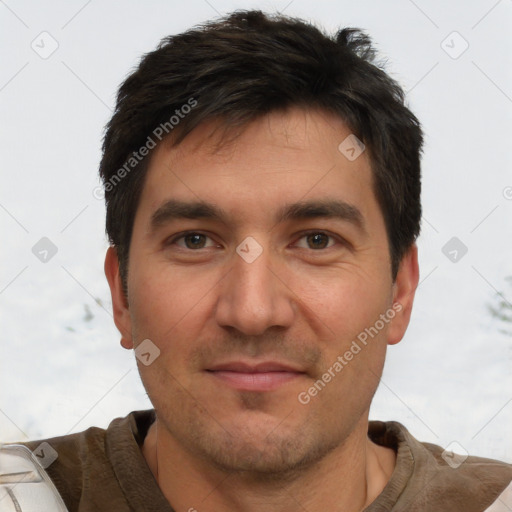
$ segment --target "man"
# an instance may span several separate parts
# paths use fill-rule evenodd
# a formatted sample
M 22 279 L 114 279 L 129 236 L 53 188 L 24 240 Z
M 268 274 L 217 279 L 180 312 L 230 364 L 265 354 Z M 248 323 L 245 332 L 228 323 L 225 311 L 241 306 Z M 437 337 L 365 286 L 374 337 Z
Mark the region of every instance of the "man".
M 461 511 L 505 510 L 510 501 L 512 465 L 488 459 L 446 454 L 441 447 L 417 441 L 399 422 L 368 422 L 369 408 L 382 373 L 387 346 L 400 342 L 408 325 L 419 275 L 416 243 L 421 219 L 420 190 L 421 127 L 405 105 L 402 89 L 375 64 L 370 40 L 361 32 L 346 28 L 332 38 L 298 20 L 248 10 L 164 40 L 120 87 L 115 114 L 107 126 L 100 169 L 106 191 L 108 248 L 105 265 L 122 346 L 135 350 L 140 376 L 155 410 L 134 412 L 111 423 L 107 430 L 93 428 L 81 433 L 5 448 L 4 457 L 12 469 L 4 474 L 4 488 L 11 482 L 0 506 L 17 505 L 27 494 L 20 473 L 40 482 L 49 477 L 45 490 L 53 494 L 53 506 L 72 511 L 296 511 Z M 39 458 L 39 465 L 26 469 Z

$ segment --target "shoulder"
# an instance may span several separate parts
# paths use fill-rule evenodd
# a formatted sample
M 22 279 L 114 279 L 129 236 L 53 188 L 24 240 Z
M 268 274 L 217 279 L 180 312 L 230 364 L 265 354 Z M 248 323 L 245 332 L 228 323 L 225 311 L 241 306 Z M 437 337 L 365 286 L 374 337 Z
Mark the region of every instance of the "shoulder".
M 397 504 L 402 504 L 410 510 L 445 510 L 471 512 L 483 512 L 500 498 L 505 499 L 508 491 L 505 491 L 512 481 L 512 464 L 497 460 L 467 454 L 459 444 L 459 449 L 448 446 L 447 448 L 431 443 L 418 441 L 400 422 L 390 422 L 371 422 L 369 435 L 375 437 L 375 441 L 394 448 L 397 453 L 397 464 L 394 472 L 401 475 L 403 482 L 403 491 Z M 512 501 L 506 504 L 512 509 Z
M 123 447 L 135 449 L 139 435 L 137 422 L 149 421 L 151 417 L 151 411 L 135 411 L 123 418 L 115 418 L 106 429 L 95 427 L 91 427 L 84 431 L 77 433 L 49 438 L 15 443 L 27 448 L 33 455 L 32 459 L 42 467 L 59 493 L 69 510 L 77 510 L 82 500 L 94 501 L 96 496 L 108 496 L 111 503 L 120 503 L 126 501 L 119 486 L 112 460 L 112 450 L 118 450 L 123 451 Z
M 105 453 L 105 439 L 106 429 L 91 427 L 83 432 L 50 438 L 19 443 L 29 449 L 45 470 L 65 503 L 71 511 L 78 507 L 84 484 L 90 479 L 90 475 L 98 471 L 105 473 L 105 467 L 108 467 L 108 459 Z
M 448 500 L 470 504 L 478 504 L 478 510 L 487 510 L 498 498 L 512 482 L 512 464 L 497 460 L 466 454 L 463 449 L 452 450 L 450 446 L 446 449 L 437 445 L 429 443 L 421 443 L 432 459 L 430 474 L 436 474 L 430 486 L 431 492 L 438 493 Z M 507 505 L 512 509 L 512 499 Z
M 460 509 L 468 512 L 472 510 L 479 511 L 500 510 L 495 508 L 500 502 L 507 498 L 507 507 L 501 510 L 508 510 L 512 509 L 512 496 L 505 497 L 505 490 L 512 484 L 512 465 L 502 461 L 481 457 L 469 455 L 460 450 L 461 453 L 454 453 L 448 446 L 448 450 L 434 444 L 421 443 L 431 456 L 431 468 L 426 474 L 432 476 L 426 496 L 438 495 L 441 500 L 458 505 Z

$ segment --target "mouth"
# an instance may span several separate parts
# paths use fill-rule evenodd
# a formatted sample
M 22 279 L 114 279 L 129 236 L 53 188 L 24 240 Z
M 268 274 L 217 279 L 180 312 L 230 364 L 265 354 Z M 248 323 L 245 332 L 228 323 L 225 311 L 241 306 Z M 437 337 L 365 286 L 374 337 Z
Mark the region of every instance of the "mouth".
M 306 375 L 305 372 L 282 363 L 269 361 L 256 364 L 252 364 L 239 361 L 216 365 L 206 370 L 207 373 L 224 384 L 235 389 L 243 391 L 269 391 L 274 390 L 290 382 Z

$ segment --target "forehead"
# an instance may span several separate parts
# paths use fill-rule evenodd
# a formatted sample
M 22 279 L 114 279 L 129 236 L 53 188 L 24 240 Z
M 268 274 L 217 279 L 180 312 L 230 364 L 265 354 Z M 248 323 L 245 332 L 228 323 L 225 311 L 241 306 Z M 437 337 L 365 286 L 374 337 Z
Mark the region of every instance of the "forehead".
M 365 150 L 356 158 L 345 149 L 353 143 L 353 135 L 340 118 L 324 112 L 293 109 L 286 112 L 275 112 L 260 118 L 246 126 L 236 137 L 222 143 L 223 125 L 218 122 L 204 123 L 192 132 L 177 146 L 159 145 L 152 154 L 139 206 L 144 216 L 149 217 L 169 200 L 215 203 L 232 216 L 232 222 L 241 223 L 249 219 L 269 223 L 286 205 L 315 200 L 339 200 L 357 208 L 365 218 L 377 206 L 373 192 L 370 160 Z M 361 148 L 354 146 L 354 151 L 360 152 Z

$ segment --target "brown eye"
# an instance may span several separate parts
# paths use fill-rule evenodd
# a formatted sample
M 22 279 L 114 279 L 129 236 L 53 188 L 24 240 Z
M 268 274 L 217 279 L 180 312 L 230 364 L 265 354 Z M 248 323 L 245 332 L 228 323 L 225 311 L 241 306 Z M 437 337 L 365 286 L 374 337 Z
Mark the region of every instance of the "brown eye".
M 197 234 L 193 234 L 189 235 L 185 235 L 183 238 L 187 247 L 191 249 L 202 248 L 204 247 L 205 239 L 205 235 Z
M 176 245 L 181 248 L 193 250 L 201 249 L 214 246 L 216 245 L 211 238 L 204 234 L 195 232 L 187 232 L 175 237 L 169 241 L 166 245 Z M 211 244 L 207 245 L 207 244 L 209 239 Z
M 307 240 L 305 245 L 298 245 L 302 248 L 315 250 L 324 249 L 331 247 L 334 243 L 329 244 L 330 240 L 334 240 L 334 237 L 323 232 L 314 231 L 303 235 L 300 240 Z
M 317 234 L 307 235 L 307 238 L 306 236 L 308 243 L 313 249 L 321 249 L 326 247 L 329 241 L 329 236 L 323 233 L 315 233 Z

